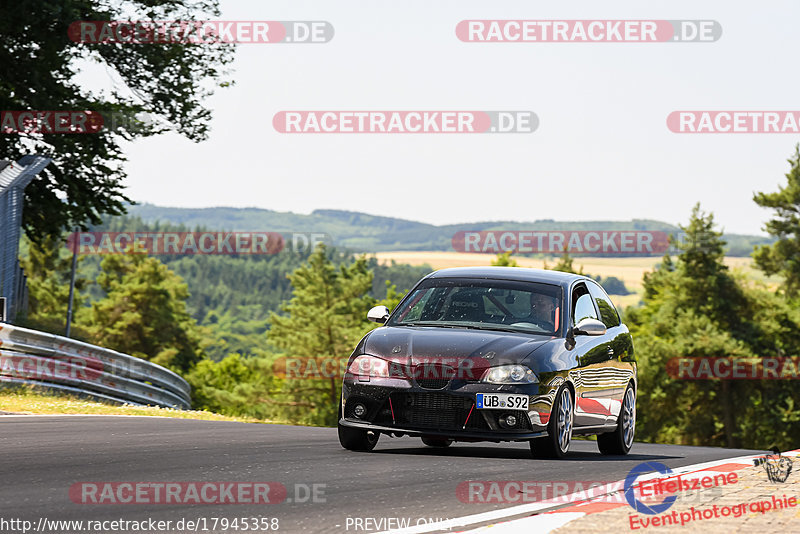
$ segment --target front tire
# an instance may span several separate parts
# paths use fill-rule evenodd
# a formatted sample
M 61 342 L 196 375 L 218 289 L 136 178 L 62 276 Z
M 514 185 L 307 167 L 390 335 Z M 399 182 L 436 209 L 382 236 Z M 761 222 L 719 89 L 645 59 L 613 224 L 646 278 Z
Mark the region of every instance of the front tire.
M 597 441 L 598 447 L 601 453 L 605 455 L 627 455 L 633 444 L 635 430 L 636 412 L 636 405 L 635 407 L 636 396 L 632 384 L 629 384 L 626 390 L 620 412 L 618 416 L 616 431 L 597 435 Z
M 574 418 L 573 400 L 570 390 L 566 385 L 562 385 L 556 394 L 550 418 L 547 426 L 548 436 L 531 440 L 530 444 L 532 455 L 536 458 L 548 458 L 563 459 L 568 452 L 572 437 Z
M 348 450 L 366 452 L 373 450 L 377 444 L 379 438 L 379 434 L 371 431 L 346 427 L 340 424 L 338 427 L 338 435 L 341 446 Z
M 360 429 L 347 427 L 337 423 L 339 441 L 342 447 L 348 450 L 354 451 L 367 452 L 373 450 L 377 444 L 379 437 L 379 433 Z M 340 406 L 338 414 L 340 419 L 342 411 Z

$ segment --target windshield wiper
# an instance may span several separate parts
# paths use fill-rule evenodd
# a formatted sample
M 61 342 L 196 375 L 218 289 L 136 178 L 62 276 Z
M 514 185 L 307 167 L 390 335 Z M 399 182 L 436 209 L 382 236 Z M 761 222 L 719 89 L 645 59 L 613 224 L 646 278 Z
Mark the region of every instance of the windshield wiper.
M 476 324 L 474 323 L 447 323 L 432 321 L 417 321 L 413 322 L 398 323 L 398 325 L 407 326 L 424 326 L 448 328 L 458 328 L 469 329 L 488 330 L 518 333 L 549 334 L 547 332 L 526 330 L 503 325 L 497 325 L 489 323 Z
M 432 327 L 455 328 L 464 328 L 466 325 L 450 323 L 445 323 L 433 321 L 413 321 L 411 322 L 404 322 L 396 324 L 399 326 L 428 326 Z
M 517 328 L 513 328 L 509 326 L 489 324 L 481 324 L 479 325 L 468 325 L 467 328 L 471 328 L 483 330 L 491 330 L 508 332 L 521 333 L 540 333 L 529 330 L 525 330 Z

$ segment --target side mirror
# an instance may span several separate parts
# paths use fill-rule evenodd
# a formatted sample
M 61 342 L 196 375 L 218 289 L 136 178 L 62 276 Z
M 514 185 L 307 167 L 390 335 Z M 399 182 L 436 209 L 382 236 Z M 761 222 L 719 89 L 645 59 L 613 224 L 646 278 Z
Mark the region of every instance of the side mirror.
M 370 321 L 383 324 L 388 318 L 390 314 L 389 310 L 386 306 L 380 305 L 382 306 L 376 306 L 369 310 L 367 314 L 367 319 Z
M 604 335 L 607 330 L 606 326 L 600 320 L 589 318 L 583 318 L 572 330 L 575 335 L 582 335 L 597 336 Z

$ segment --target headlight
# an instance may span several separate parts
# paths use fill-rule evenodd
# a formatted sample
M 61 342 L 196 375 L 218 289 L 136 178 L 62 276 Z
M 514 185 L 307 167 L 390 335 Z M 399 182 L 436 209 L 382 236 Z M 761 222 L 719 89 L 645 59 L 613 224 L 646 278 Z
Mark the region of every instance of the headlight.
M 490 368 L 483 378 L 482 382 L 498 384 L 525 384 L 538 383 L 538 379 L 531 369 L 522 365 L 506 365 Z
M 385 378 L 390 376 L 389 363 L 385 360 L 369 355 L 359 355 L 352 361 L 348 367 L 347 372 L 358 377 L 359 381 L 369 381 L 369 377 L 383 377 Z

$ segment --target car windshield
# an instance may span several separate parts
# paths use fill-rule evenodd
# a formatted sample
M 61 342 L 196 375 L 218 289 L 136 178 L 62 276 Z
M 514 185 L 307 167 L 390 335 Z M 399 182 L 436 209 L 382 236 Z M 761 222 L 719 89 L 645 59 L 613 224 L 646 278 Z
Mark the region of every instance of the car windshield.
M 393 314 L 387 324 L 393 326 L 424 326 L 483 329 L 531 333 L 543 335 L 558 335 L 562 300 L 560 286 L 539 283 L 503 280 L 432 278 L 424 281 L 408 296 Z

